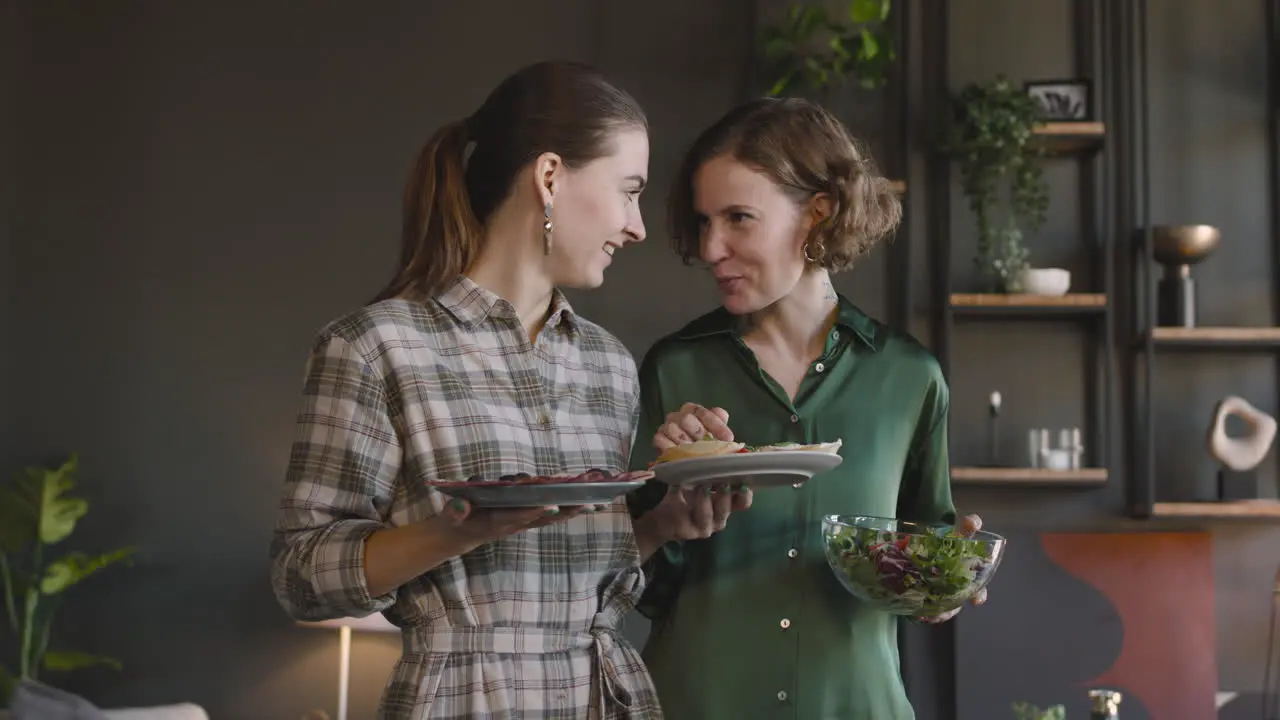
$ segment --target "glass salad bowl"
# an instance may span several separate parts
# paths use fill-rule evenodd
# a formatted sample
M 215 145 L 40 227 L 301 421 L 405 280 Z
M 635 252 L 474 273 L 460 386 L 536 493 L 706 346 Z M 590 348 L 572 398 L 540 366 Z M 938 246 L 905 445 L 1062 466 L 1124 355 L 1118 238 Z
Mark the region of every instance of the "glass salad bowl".
M 985 530 L 963 537 L 955 525 L 926 525 L 889 518 L 854 515 L 828 515 L 823 518 L 822 531 L 826 558 L 835 576 L 850 593 L 873 608 L 896 615 L 927 616 L 942 614 L 963 605 L 989 583 L 1001 561 L 1006 542 L 1005 538 Z

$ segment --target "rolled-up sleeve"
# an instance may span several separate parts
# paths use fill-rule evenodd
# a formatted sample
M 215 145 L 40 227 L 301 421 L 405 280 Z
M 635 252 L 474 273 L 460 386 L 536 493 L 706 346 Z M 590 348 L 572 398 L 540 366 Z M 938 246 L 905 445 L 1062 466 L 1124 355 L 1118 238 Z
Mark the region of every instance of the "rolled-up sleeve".
M 308 359 L 301 407 L 271 547 L 273 589 L 278 600 L 293 619 L 309 621 L 351 616 L 363 616 L 386 609 L 395 602 L 396 592 L 376 597 L 369 595 L 365 574 L 365 542 L 370 535 L 385 526 L 382 514 L 390 505 L 402 459 L 402 448 L 391 414 L 383 380 L 352 343 L 340 336 L 321 334 Z

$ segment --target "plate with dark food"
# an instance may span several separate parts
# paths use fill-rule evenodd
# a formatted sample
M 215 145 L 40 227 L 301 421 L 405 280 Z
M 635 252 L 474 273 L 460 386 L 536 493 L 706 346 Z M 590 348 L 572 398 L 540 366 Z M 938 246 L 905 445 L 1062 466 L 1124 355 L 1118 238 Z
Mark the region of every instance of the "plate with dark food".
M 511 474 L 492 479 L 475 476 L 462 481 L 427 481 L 427 485 L 446 495 L 466 500 L 476 507 L 497 508 L 519 508 L 557 506 L 607 505 L 617 498 L 639 488 L 655 474 L 650 471 L 642 471 L 615 473 L 598 469 L 592 469 L 584 473 L 552 475 Z

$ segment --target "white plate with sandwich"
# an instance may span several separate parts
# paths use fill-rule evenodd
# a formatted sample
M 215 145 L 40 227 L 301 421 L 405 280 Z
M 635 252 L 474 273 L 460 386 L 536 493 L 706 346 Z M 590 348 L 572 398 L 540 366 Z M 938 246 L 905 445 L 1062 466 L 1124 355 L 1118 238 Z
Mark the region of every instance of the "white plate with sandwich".
M 756 488 L 786 485 L 799 486 L 816 475 L 838 466 L 842 461 L 839 451 L 842 445 L 842 440 L 814 444 L 780 443 L 764 446 L 749 446 L 742 443 L 713 440 L 701 440 L 667 448 L 651 466 L 656 479 L 671 485 L 686 486 L 727 484 L 734 486 L 745 485 Z

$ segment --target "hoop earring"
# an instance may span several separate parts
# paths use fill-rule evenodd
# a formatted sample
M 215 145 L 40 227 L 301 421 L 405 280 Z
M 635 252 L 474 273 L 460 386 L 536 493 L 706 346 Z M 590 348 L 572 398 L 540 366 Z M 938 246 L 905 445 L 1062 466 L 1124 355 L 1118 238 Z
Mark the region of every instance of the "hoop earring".
M 806 261 L 812 264 L 819 264 L 825 255 L 825 248 L 822 241 L 816 242 L 816 258 L 811 252 L 809 243 L 805 243 L 802 247 L 803 255 Z
M 544 255 L 551 255 L 553 244 L 553 223 L 551 219 L 552 203 L 547 203 L 544 208 L 543 238 L 544 240 Z

